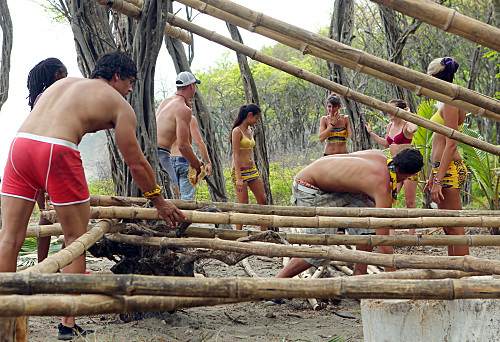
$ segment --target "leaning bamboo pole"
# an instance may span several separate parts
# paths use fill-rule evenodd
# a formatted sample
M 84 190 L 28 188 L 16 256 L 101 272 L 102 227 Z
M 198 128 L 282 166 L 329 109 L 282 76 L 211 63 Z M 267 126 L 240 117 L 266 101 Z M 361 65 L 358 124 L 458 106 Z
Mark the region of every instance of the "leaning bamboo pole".
M 353 100 L 364 104 L 373 108 L 387 112 L 394 116 L 398 117 L 445 136 L 467 144 L 496 155 L 500 155 L 500 147 L 472 137 L 445 126 L 437 123 L 381 101 L 355 91 L 349 88 L 302 69 L 276 58 L 267 55 L 228 38 L 205 29 L 169 14 L 168 21 L 173 25 L 178 26 L 211 40 L 228 47 L 253 59 L 257 60 L 298 77 L 338 93 Z M 500 121 L 500 117 L 498 114 L 496 120 Z
M 293 234 L 280 232 L 279 235 L 291 244 L 324 245 L 384 246 L 496 246 L 500 246 L 500 236 L 454 235 L 426 236 L 428 235 L 401 236 L 379 235 L 352 235 L 324 234 Z M 159 237 L 148 237 L 152 244 L 163 247 L 171 247 L 176 246 L 190 248 L 215 248 L 210 245 L 216 244 L 220 241 L 233 241 L 243 237 L 260 235 L 261 231 L 246 231 L 224 230 L 205 228 L 197 228 L 189 227 L 186 231 L 186 239 Z M 107 237 L 117 242 L 125 242 L 118 239 L 131 239 L 136 238 L 139 242 L 142 237 L 131 235 L 117 235 Z M 135 243 L 131 241 L 127 243 Z
M 500 35 L 500 29 L 474 19 L 459 13 L 455 10 L 430 1 L 414 0 L 371 0 L 371 1 L 414 18 L 436 27 L 444 31 L 460 36 L 478 44 L 485 46 L 500 52 L 500 42 L 498 38 Z
M 49 295 L 36 295 L 30 296 L 13 295 L 9 296 L 2 296 L 2 301 L 0 301 L 0 317 L 39 316 L 80 316 L 87 315 L 121 313 L 155 311 L 170 311 L 185 308 L 229 304 L 237 301 L 231 299 L 221 298 L 200 298 L 178 297 L 142 296 L 96 295 L 69 296 Z
M 99 222 L 90 230 L 78 238 L 72 243 L 60 251 L 48 257 L 41 262 L 20 272 L 22 273 L 54 273 L 58 270 L 68 265 L 81 255 L 85 253 L 85 251 L 98 241 L 116 225 L 117 221 L 104 219 Z
M 397 254 L 382 254 L 351 250 L 344 250 L 318 246 L 288 246 L 265 243 L 247 243 L 215 239 L 181 239 L 186 241 L 181 241 L 177 239 L 129 236 L 125 235 L 108 236 L 113 241 L 123 243 L 132 243 L 142 245 L 164 247 L 178 247 L 207 248 L 245 254 L 259 255 L 269 257 L 296 257 L 334 260 L 389 267 L 398 269 L 405 268 L 421 268 L 460 270 L 470 272 L 481 272 L 489 274 L 500 274 L 500 261 L 476 258 L 469 256 L 460 257 L 403 255 Z
M 54 236 L 61 235 L 64 233 L 60 224 L 44 225 L 40 225 L 36 224 L 38 225 L 29 225 L 26 232 L 26 236 L 27 238 L 32 237 L 37 237 L 35 238 L 50 236 Z M 95 224 L 89 224 L 87 228 L 87 231 L 91 230 L 94 225 Z
M 136 20 L 140 20 L 142 12 L 143 1 L 135 0 L 94 0 L 98 3 L 103 6 L 108 7 L 116 11 Z M 164 32 L 164 34 L 168 35 L 174 38 L 178 39 L 186 44 L 191 45 L 192 41 L 191 36 L 186 32 L 178 28 L 174 27 L 167 23 Z
M 332 217 L 318 216 L 314 217 L 267 215 L 219 212 L 215 213 L 207 212 L 183 210 L 188 222 L 195 223 L 220 224 L 238 224 L 257 225 L 273 227 L 325 228 L 335 227 L 340 228 L 354 228 L 377 229 L 446 227 L 462 226 L 467 227 L 491 227 L 500 226 L 500 217 L 485 216 L 479 217 L 435 217 L 403 218 L 396 220 L 389 218 L 357 217 L 351 217 L 347 219 L 342 217 Z M 155 208 L 121 207 L 91 207 L 91 218 L 97 219 L 112 218 L 158 220 L 163 220 Z M 42 216 L 52 222 L 57 222 L 57 214 L 54 210 L 40 212 Z
M 86 294 L 135 295 L 222 298 L 241 301 L 280 298 L 360 298 L 429 299 L 495 298 L 500 298 L 500 279 L 438 279 L 434 280 L 394 279 L 372 279 L 368 277 L 346 277 L 322 279 L 238 278 L 201 278 L 127 275 L 34 274 L 2 273 L 0 277 L 1 290 L 7 293 L 6 285 L 11 292 L 31 294 L 56 293 Z M 107 302 L 103 302 L 100 306 L 105 307 Z M 2 302 L 8 297 L 2 295 Z
M 335 60 L 329 59 L 333 62 L 360 72 L 369 74 L 370 70 L 365 70 L 365 68 L 375 69 L 389 76 L 383 80 L 402 86 L 402 84 L 397 84 L 397 80 L 401 79 L 416 87 L 406 84 L 405 88 L 420 94 L 438 99 L 423 93 L 428 89 L 441 94 L 448 98 L 442 101 L 462 108 L 458 100 L 473 104 L 482 109 L 473 112 L 482 115 L 485 109 L 498 115 L 489 115 L 491 119 L 500 120 L 500 102 L 486 96 L 456 85 L 432 77 L 394 63 L 389 62 L 349 46 L 280 21 L 226 0 L 177 0 L 182 3 L 212 16 L 216 16 L 213 10 L 214 6 L 219 10 L 217 14 L 225 20 L 240 27 L 268 36 L 259 29 L 263 27 L 306 43 L 308 50 L 310 46 L 326 50 L 336 57 Z M 241 21 L 232 20 L 234 16 L 244 19 L 246 25 L 241 25 Z M 233 16 L 220 15 L 225 12 Z M 380 73 L 372 76 L 378 77 Z
M 121 0 L 94 0 L 98 3 L 103 6 L 108 7 L 127 16 L 132 18 L 139 21 L 142 13 L 141 9 L 134 4 L 129 1 Z
M 302 217 L 323 216 L 350 217 L 375 217 L 398 218 L 433 217 L 460 217 L 483 216 L 500 216 L 500 210 L 460 210 L 426 209 L 416 208 L 412 209 L 402 208 L 370 208 L 324 207 L 289 206 L 271 205 L 247 204 L 228 202 L 187 201 L 172 199 L 168 199 L 180 209 L 193 210 L 203 208 L 207 206 L 215 206 L 224 211 L 233 211 L 242 213 L 261 214 L 270 214 L 286 216 L 294 216 L 299 212 Z M 90 206 L 142 206 L 146 204 L 147 199 L 140 197 L 109 196 L 92 194 L 90 197 Z

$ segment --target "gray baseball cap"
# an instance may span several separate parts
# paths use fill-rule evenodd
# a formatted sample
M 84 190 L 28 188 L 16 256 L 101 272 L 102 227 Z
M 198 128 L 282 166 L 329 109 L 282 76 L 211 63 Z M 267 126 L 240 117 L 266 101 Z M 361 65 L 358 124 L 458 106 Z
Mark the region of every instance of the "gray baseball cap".
M 181 87 L 189 85 L 193 83 L 201 84 L 200 80 L 196 79 L 194 75 L 191 72 L 185 71 L 178 73 L 176 80 L 176 85 L 177 87 Z

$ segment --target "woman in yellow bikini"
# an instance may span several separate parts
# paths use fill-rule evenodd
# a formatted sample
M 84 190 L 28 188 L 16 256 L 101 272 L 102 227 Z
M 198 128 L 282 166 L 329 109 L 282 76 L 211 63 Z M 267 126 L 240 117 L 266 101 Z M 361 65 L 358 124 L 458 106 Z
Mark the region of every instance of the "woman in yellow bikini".
M 390 150 L 390 155 L 394 156 L 404 148 L 411 147 L 412 138 L 419 126 L 388 114 L 389 118 L 392 122 L 387 125 L 387 134 L 385 139 L 379 136 L 373 132 L 369 123 L 367 122 L 365 126 L 370 136 L 377 142 Z M 398 194 L 404 184 L 405 190 L 405 198 L 407 208 L 416 208 L 416 193 L 418 182 L 418 175 L 417 173 L 403 182 L 397 184 L 397 192 Z M 389 102 L 389 104 L 404 110 L 408 110 L 406 101 L 399 99 L 394 99 Z M 414 235 L 416 229 L 409 229 L 409 234 Z M 390 232 L 391 236 L 395 234 L 395 230 L 391 229 Z
M 336 154 L 344 154 L 348 153 L 347 144 L 347 139 L 349 135 L 352 141 L 352 135 L 348 116 L 340 114 L 339 111 L 341 104 L 340 97 L 333 93 L 327 98 L 327 105 L 328 115 L 322 117 L 320 121 L 319 138 L 320 142 L 324 142 L 326 139 L 326 146 L 324 152 L 324 156 Z
M 433 201 L 437 204 L 439 209 L 449 209 L 462 210 L 462 205 L 460 191 L 464 184 L 467 177 L 467 169 L 457 148 L 457 141 L 448 138 L 440 134 L 434 133 L 431 156 L 431 161 L 433 164 L 433 172 L 428 181 L 426 188 L 430 190 Z M 431 117 L 431 121 L 439 123 L 461 132 L 466 115 L 465 111 L 447 104 L 443 104 L 437 112 Z M 435 59 L 429 64 L 427 74 L 440 79 L 451 83 L 460 64 L 449 57 Z M 448 246 L 448 255 L 453 256 L 461 256 L 470 254 L 468 246 Z M 464 227 L 444 227 L 445 234 L 456 235 L 465 235 L 465 231 Z
M 234 122 L 231 134 L 231 142 L 233 150 L 233 156 L 232 179 L 235 186 L 238 203 L 248 203 L 248 187 L 252 191 L 258 204 L 266 204 L 267 202 L 263 183 L 257 170 L 255 164 L 252 150 L 255 145 L 255 142 L 251 128 L 256 124 L 261 114 L 260 108 L 254 104 L 250 104 L 240 107 L 237 117 Z M 236 225 L 236 229 L 242 230 L 242 225 Z M 261 231 L 266 231 L 266 226 L 261 226 Z

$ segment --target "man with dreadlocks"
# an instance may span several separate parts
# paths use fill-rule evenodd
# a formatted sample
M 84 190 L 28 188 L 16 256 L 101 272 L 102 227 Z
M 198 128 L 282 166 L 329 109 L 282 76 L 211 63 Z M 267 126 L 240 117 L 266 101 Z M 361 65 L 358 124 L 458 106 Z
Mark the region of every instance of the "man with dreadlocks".
M 172 203 L 165 200 L 161 195 L 161 188 L 157 185 L 153 170 L 143 154 L 135 135 L 137 123 L 135 113 L 124 97 L 131 91 L 137 72 L 135 63 L 123 53 L 117 51 L 102 56 L 97 62 L 91 79 L 65 78 L 58 81 L 44 91 L 28 117 L 22 125 L 12 143 L 4 173 L 2 188 L 1 207 L 3 226 L 0 232 L 0 272 L 15 272 L 17 256 L 25 239 L 28 222 L 36 200 L 41 190 L 45 189 L 54 205 L 68 245 L 86 232 L 90 215 L 89 192 L 77 146 L 85 134 L 101 130 L 114 128 L 116 143 L 134 179 L 146 198 L 151 199 L 159 213 L 171 226 L 180 224 L 186 217 Z M 91 332 L 76 325 L 74 317 L 63 317 L 59 329 L 58 340 L 70 340 L 79 335 L 85 335 Z M 66 273 L 84 273 L 86 267 L 84 254 L 62 269 Z
M 38 99 L 45 90 L 55 82 L 63 78 L 67 78 L 67 68 L 58 58 L 48 58 L 43 60 L 30 70 L 27 81 L 27 86 L 29 91 L 28 102 L 29 106 L 33 109 Z M 38 262 L 43 261 L 48 255 L 51 236 L 37 237 L 37 244 Z M 40 210 L 45 210 L 45 190 L 41 190 L 37 199 L 37 203 Z M 53 224 L 45 218 L 41 216 L 39 220 L 39 225 L 49 225 Z M 64 242 L 62 248 L 64 248 Z

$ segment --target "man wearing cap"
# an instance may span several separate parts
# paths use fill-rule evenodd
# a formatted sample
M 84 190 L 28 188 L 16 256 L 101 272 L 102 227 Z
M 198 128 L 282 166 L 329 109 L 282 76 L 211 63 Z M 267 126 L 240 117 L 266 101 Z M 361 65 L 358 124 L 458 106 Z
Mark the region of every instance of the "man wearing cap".
M 170 157 L 172 145 L 177 142 L 178 149 L 183 157 L 195 168 L 198 175 L 201 171 L 202 164 L 195 154 L 190 142 L 190 133 L 191 109 L 188 102 L 193 98 L 196 90 L 196 84 L 201 83 L 191 72 L 183 71 L 177 75 L 176 84 L 177 90 L 175 94 L 163 100 L 156 112 L 158 153 L 160 161 L 169 174 L 173 182 L 174 187 L 178 187 L 179 183 L 174 170 Z

